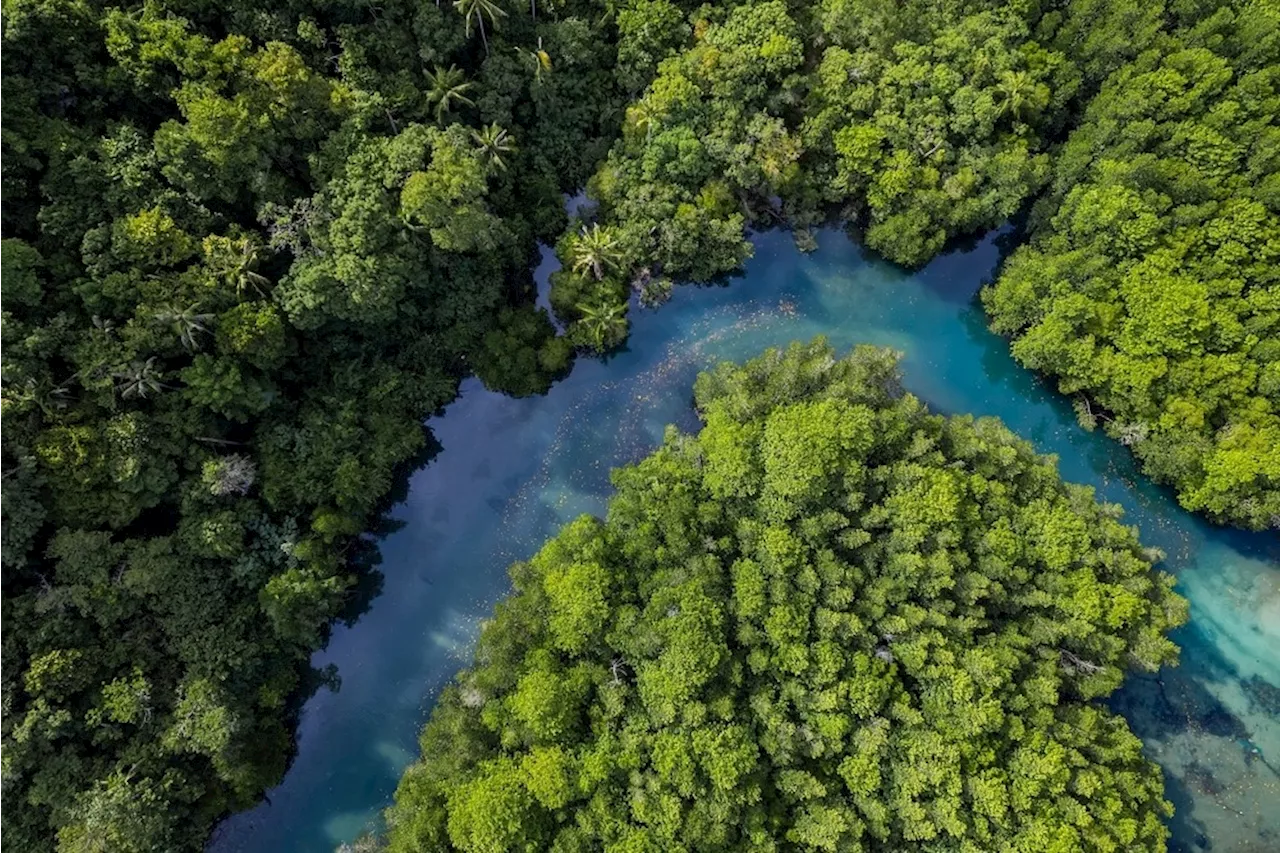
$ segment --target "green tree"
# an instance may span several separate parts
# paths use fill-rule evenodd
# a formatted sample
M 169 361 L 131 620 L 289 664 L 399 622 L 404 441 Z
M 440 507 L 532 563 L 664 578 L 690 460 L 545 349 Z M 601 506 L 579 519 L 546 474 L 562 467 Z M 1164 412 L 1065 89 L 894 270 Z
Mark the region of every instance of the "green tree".
M 924 843 L 943 849 L 1165 850 L 1162 778 L 1124 722 L 1098 701 L 1120 685 L 1126 669 L 1154 670 L 1177 657 L 1165 633 L 1186 619 L 1186 603 L 1173 593 L 1115 507 L 1097 504 L 1090 489 L 1061 482 L 1054 465 L 993 420 L 936 416 L 900 388 L 894 354 L 866 347 L 840 359 L 820 341 L 703 373 L 694 390 L 706 426 L 695 436 L 670 429 L 659 451 L 618 472 L 606 518 L 573 520 L 528 562 L 512 565 L 513 591 L 481 633 L 475 665 L 444 693 L 421 737 L 422 760 L 405 773 L 387 818 L 389 851 L 547 849 L 904 849 Z
M 203 241 L 203 252 L 207 263 L 215 274 L 223 278 L 233 287 L 238 298 L 243 299 L 251 296 L 266 297 L 272 282 L 258 271 L 262 259 L 262 247 L 251 237 L 233 238 L 211 235 Z
M 489 383 L 517 393 L 540 393 L 568 366 L 574 346 L 535 307 L 524 276 L 538 239 L 552 240 L 565 222 L 560 190 L 582 182 L 615 129 L 611 40 L 563 9 L 538 8 L 539 69 L 554 55 L 569 73 L 535 81 L 513 48 L 535 44 L 526 22 L 498 36 L 495 11 L 470 20 L 435 4 L 391 2 L 361 21 L 339 7 L 258 11 L 237 0 L 211 8 L 17 0 L 4 6 L 3 225 L 3 551 L 4 843 L 7 850 L 200 850 L 217 817 L 246 806 L 281 777 L 289 750 L 288 711 L 302 696 L 310 656 L 368 561 L 349 561 L 350 550 L 407 464 L 426 445 L 425 416 L 451 400 L 473 364 Z M 468 34 L 479 24 L 492 57 L 468 49 Z
M 118 383 L 117 387 L 122 399 L 144 399 L 159 394 L 166 387 L 160 380 L 163 374 L 159 368 L 155 357 L 150 357 L 145 361 L 134 361 L 118 369 L 112 374 Z
M 58 832 L 58 849 L 67 853 L 104 853 L 118 851 L 122 853 L 153 853 L 170 848 L 175 836 L 175 816 L 167 813 L 165 796 L 159 784 L 149 779 L 135 780 L 133 773 L 117 771 L 96 785 L 78 804 L 73 819 Z
M 1007 71 L 1002 73 L 996 88 L 1000 97 L 1000 112 L 1010 114 L 1016 119 L 1021 119 L 1029 101 L 1033 98 L 1036 92 L 1034 82 L 1028 73 L 1024 71 Z
M 209 325 L 214 318 L 213 314 L 199 311 L 199 304 L 193 304 L 181 307 L 171 304 L 166 304 L 157 309 L 153 315 L 156 323 L 170 331 L 180 342 L 183 347 L 189 351 L 199 350 L 202 344 L 202 336 L 210 334 Z
M 485 19 L 487 18 L 491 27 L 496 29 L 498 19 L 505 17 L 507 13 L 493 0 L 455 0 L 454 6 L 463 16 L 466 23 L 466 33 L 469 39 L 471 35 L 473 23 L 478 30 L 485 48 L 486 56 L 489 52 L 489 46 L 485 28 Z
M 580 332 L 585 344 L 602 353 L 618 345 L 625 340 L 628 328 L 628 322 L 626 318 L 627 303 L 604 298 L 599 301 L 578 306 L 580 317 L 575 326 Z
M 1163 47 L 1116 68 L 1059 155 L 1050 189 L 1033 214 L 1033 239 L 1011 256 L 997 281 L 982 294 L 995 330 L 1012 337 L 1012 353 L 1023 365 L 1056 376 L 1060 390 L 1075 397 L 1086 427 L 1099 427 L 1131 449 L 1153 479 L 1173 485 L 1183 506 L 1221 522 L 1259 529 L 1280 526 L 1280 423 L 1275 412 L 1279 349 L 1268 342 L 1278 329 L 1271 304 L 1275 290 L 1276 242 L 1280 229 L 1269 181 L 1258 168 L 1256 141 L 1272 137 L 1280 110 L 1273 69 L 1255 72 L 1234 67 L 1235 38 L 1225 38 L 1218 53 L 1168 38 Z
M 543 39 L 539 35 L 536 50 L 527 50 L 517 46 L 515 50 L 517 54 L 526 57 L 533 70 L 535 84 L 541 83 L 544 74 L 549 74 L 553 68 L 551 56 L 543 47 Z
M 603 280 L 607 272 L 617 270 L 622 260 L 622 256 L 617 238 L 608 228 L 602 228 L 598 223 L 594 223 L 590 229 L 583 225 L 571 244 L 572 267 L 575 272 L 583 273 L 590 271 L 598 281 Z
M 474 102 L 465 95 L 475 84 L 467 81 L 465 72 L 453 65 L 447 69 L 437 67 L 426 75 L 429 86 L 427 97 L 428 103 L 432 105 L 436 122 L 443 125 L 444 115 L 454 110 L 456 103 L 474 107 Z
M 489 168 L 498 171 L 506 171 L 507 165 L 503 157 L 515 153 L 517 149 L 514 141 L 508 131 L 494 123 L 472 132 L 472 138 Z

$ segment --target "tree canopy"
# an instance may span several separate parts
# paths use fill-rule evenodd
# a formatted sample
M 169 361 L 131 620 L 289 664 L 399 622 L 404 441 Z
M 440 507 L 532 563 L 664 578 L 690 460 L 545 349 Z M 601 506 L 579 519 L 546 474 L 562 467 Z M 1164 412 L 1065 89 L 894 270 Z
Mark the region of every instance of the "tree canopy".
M 1186 607 L 1114 505 L 1098 504 L 1090 489 L 1061 482 L 1054 465 L 994 420 L 935 416 L 899 386 L 893 353 L 863 346 L 841 360 L 820 340 L 700 375 L 694 392 L 704 426 L 696 436 L 670 430 L 659 451 L 614 475 L 616 491 L 604 520 L 585 516 L 567 525 L 529 561 L 511 566 L 514 590 L 482 632 L 474 665 L 445 691 L 421 737 L 422 759 L 406 773 L 387 816 L 391 851 L 607 850 L 927 850 L 1164 851 L 1162 778 L 1122 719 L 1097 702 L 1119 686 L 1127 669 L 1154 670 L 1177 657 L 1164 632 L 1186 619 Z
M 371 561 L 368 531 L 399 476 L 429 446 L 422 419 L 453 398 L 459 380 L 472 371 L 493 388 L 523 394 L 542 393 L 570 362 L 574 346 L 533 303 L 529 260 L 566 227 L 560 192 L 579 186 L 616 125 L 611 46 L 573 16 L 519 17 L 494 32 L 490 5 L 291 3 L 269 9 L 246 3 L 6 1 L 4 11 L 3 404 L 4 524 L 3 753 L 5 850 L 198 850 L 214 818 L 251 803 L 280 778 L 291 750 L 290 719 L 317 679 L 306 663 Z
M 1014 0 L 733 0 L 379 1 L 293 0 L 267 8 L 240 0 L 4 0 L 0 323 L 3 331 L 3 760 L 5 844 L 24 851 L 197 849 L 217 817 L 250 804 L 284 772 L 298 703 L 323 679 L 307 665 L 333 620 L 359 608 L 355 589 L 376 558 L 369 535 L 395 486 L 433 447 L 422 420 L 451 400 L 465 375 L 512 394 L 542 394 L 578 354 L 603 353 L 625 343 L 634 311 L 664 302 L 676 281 L 714 282 L 745 263 L 750 228 L 788 227 L 806 250 L 819 224 L 839 221 L 887 259 L 914 267 L 953 239 L 992 227 L 1029 208 L 1028 239 L 983 298 L 992 321 L 1022 363 L 1055 377 L 1084 420 L 1132 448 L 1148 473 L 1213 521 L 1253 528 L 1280 527 L 1280 263 L 1280 15 L 1270 0 Z M 531 274 L 541 244 L 554 247 L 562 268 L 552 275 L 549 312 L 537 306 Z M 595 205 L 569 220 L 563 198 L 586 186 Z M 596 697 L 595 669 L 574 684 Z
M 762 0 L 686 10 L 669 0 L 637 0 L 618 15 L 618 79 L 635 93 L 619 138 L 589 184 L 602 221 L 613 231 L 621 251 L 616 280 L 645 282 L 653 273 L 702 282 L 737 269 L 750 254 L 743 228 L 787 224 L 797 229 L 798 242 L 807 246 L 807 230 L 833 213 L 863 234 L 868 245 L 903 265 L 919 265 L 933 256 L 950 237 L 996 226 L 1010 217 L 1049 177 L 1046 136 L 1060 127 L 1080 82 L 1076 67 L 1062 52 L 1038 43 L 1039 5 L 1024 3 L 883 4 L 875 0 L 834 0 L 798 7 L 774 0 Z M 555 284 L 570 315 L 583 301 L 622 299 L 627 287 L 566 274 Z
M 1182 505 L 1221 521 L 1255 529 L 1280 528 L 1280 120 L 1280 16 L 1245 3 L 1234 16 L 1228 8 L 1209 23 L 1161 41 L 1109 75 L 1057 158 L 1051 190 L 1040 203 L 1030 245 L 1017 250 L 984 298 L 995 330 L 1013 337 L 1012 353 L 1023 364 L 1055 376 L 1062 392 L 1073 395 L 1086 426 L 1098 425 L 1133 450 L 1153 479 L 1174 485 Z

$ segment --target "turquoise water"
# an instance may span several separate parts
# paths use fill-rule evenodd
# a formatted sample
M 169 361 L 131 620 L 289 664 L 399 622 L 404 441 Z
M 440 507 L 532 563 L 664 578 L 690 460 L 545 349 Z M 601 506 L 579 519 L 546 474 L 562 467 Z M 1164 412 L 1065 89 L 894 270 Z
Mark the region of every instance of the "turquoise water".
M 816 254 L 801 256 L 783 233 L 760 234 L 744 277 L 726 287 L 677 289 L 671 302 L 658 312 L 635 311 L 629 348 L 605 361 L 584 360 L 545 397 L 516 400 L 487 392 L 473 379 L 446 412 L 429 423 L 444 451 L 412 477 L 408 498 L 393 511 L 405 526 L 382 541 L 383 592 L 354 627 L 339 627 L 314 665 L 335 664 L 343 682 L 338 692 L 321 691 L 305 705 L 298 732 L 298 755 L 283 784 L 269 793 L 270 802 L 224 822 L 211 848 L 217 852 L 329 851 L 373 825 L 416 750 L 416 735 L 440 687 L 468 660 L 478 625 L 507 589 L 506 565 L 531 554 L 559 525 L 581 513 L 603 511 L 610 468 L 642 458 L 659 442 L 666 423 L 696 428 L 689 401 L 696 372 L 722 359 L 746 359 L 765 348 L 822 333 L 842 350 L 863 341 L 902 350 L 905 385 L 939 411 L 997 415 L 1043 452 L 1057 453 L 1064 478 L 1095 485 L 1101 498 L 1122 504 L 1147 545 L 1161 547 L 1192 606 L 1193 622 L 1176 637 L 1184 647 L 1182 667 L 1134 681 L 1114 700 L 1166 771 L 1170 799 L 1177 805 L 1173 850 L 1251 853 L 1280 850 L 1280 561 L 1277 538 L 1219 531 L 1179 510 L 1168 495 L 1138 477 L 1127 453 L 1100 434 L 1086 433 L 1051 388 L 1010 360 L 1005 342 L 989 333 L 973 295 L 1000 260 L 994 238 L 944 256 L 914 275 L 868 257 L 838 232 L 827 232 Z

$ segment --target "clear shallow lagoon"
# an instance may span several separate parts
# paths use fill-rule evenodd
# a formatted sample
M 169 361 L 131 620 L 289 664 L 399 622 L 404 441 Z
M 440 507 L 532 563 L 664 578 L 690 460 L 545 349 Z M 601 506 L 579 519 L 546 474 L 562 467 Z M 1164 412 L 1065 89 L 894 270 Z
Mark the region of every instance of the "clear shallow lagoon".
M 869 257 L 838 232 L 824 232 L 818 252 L 801 256 L 784 233 L 759 234 L 745 275 L 728 287 L 680 288 L 661 311 L 634 311 L 630 348 L 604 361 L 584 359 L 544 397 L 513 399 L 488 392 L 474 379 L 431 427 L 444 450 L 412 477 L 407 500 L 392 512 L 405 526 L 381 542 L 383 591 L 354 627 L 338 627 L 314 665 L 336 664 L 342 689 L 317 693 L 304 707 L 298 731 L 298 756 L 269 802 L 224 822 L 211 845 L 212 853 L 327 853 L 374 824 L 416 751 L 416 736 L 439 689 L 466 663 L 479 625 L 508 588 L 506 566 L 529 555 L 564 522 L 584 512 L 602 513 L 609 491 L 609 469 L 642 458 L 659 443 L 666 423 L 695 429 L 690 390 L 697 372 L 720 360 L 749 358 L 767 347 L 824 334 L 842 351 L 862 341 L 900 349 L 906 387 L 940 412 L 998 416 L 1042 452 L 1058 454 L 1063 478 L 1096 486 L 1100 498 L 1121 504 L 1147 545 L 1160 547 L 1192 606 L 1192 622 L 1175 637 L 1183 647 L 1181 667 L 1132 681 L 1113 701 L 1166 771 L 1167 797 L 1177 805 L 1172 850 L 1188 853 L 1273 853 L 1280 850 L 1280 536 L 1222 531 L 1180 510 L 1168 494 L 1139 477 L 1127 452 L 1100 433 L 1086 433 L 1051 387 L 1012 362 L 1005 342 L 989 333 L 974 294 L 999 263 L 1000 252 L 993 238 L 944 256 L 914 275 Z

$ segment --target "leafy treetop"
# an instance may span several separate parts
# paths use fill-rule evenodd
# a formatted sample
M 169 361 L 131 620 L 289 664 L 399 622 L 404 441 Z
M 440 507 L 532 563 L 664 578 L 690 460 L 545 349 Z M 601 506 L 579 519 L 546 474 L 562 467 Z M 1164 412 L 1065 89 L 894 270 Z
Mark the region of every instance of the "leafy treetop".
M 1052 459 L 1039 456 L 995 420 L 935 416 L 899 387 L 893 353 L 863 346 L 841 360 L 820 340 L 699 376 L 695 398 L 705 425 L 696 437 L 670 430 L 662 447 L 639 464 L 620 470 L 606 520 L 580 517 L 511 572 L 516 590 L 482 632 L 475 665 L 446 690 L 422 736 L 422 761 L 407 771 L 388 816 L 390 850 L 703 850 L 1164 851 L 1162 779 L 1123 720 L 1096 702 L 1119 686 L 1127 669 L 1154 670 L 1177 656 L 1164 632 L 1186 619 L 1186 606 L 1112 506 L 1097 504 L 1090 489 L 1061 482 Z

